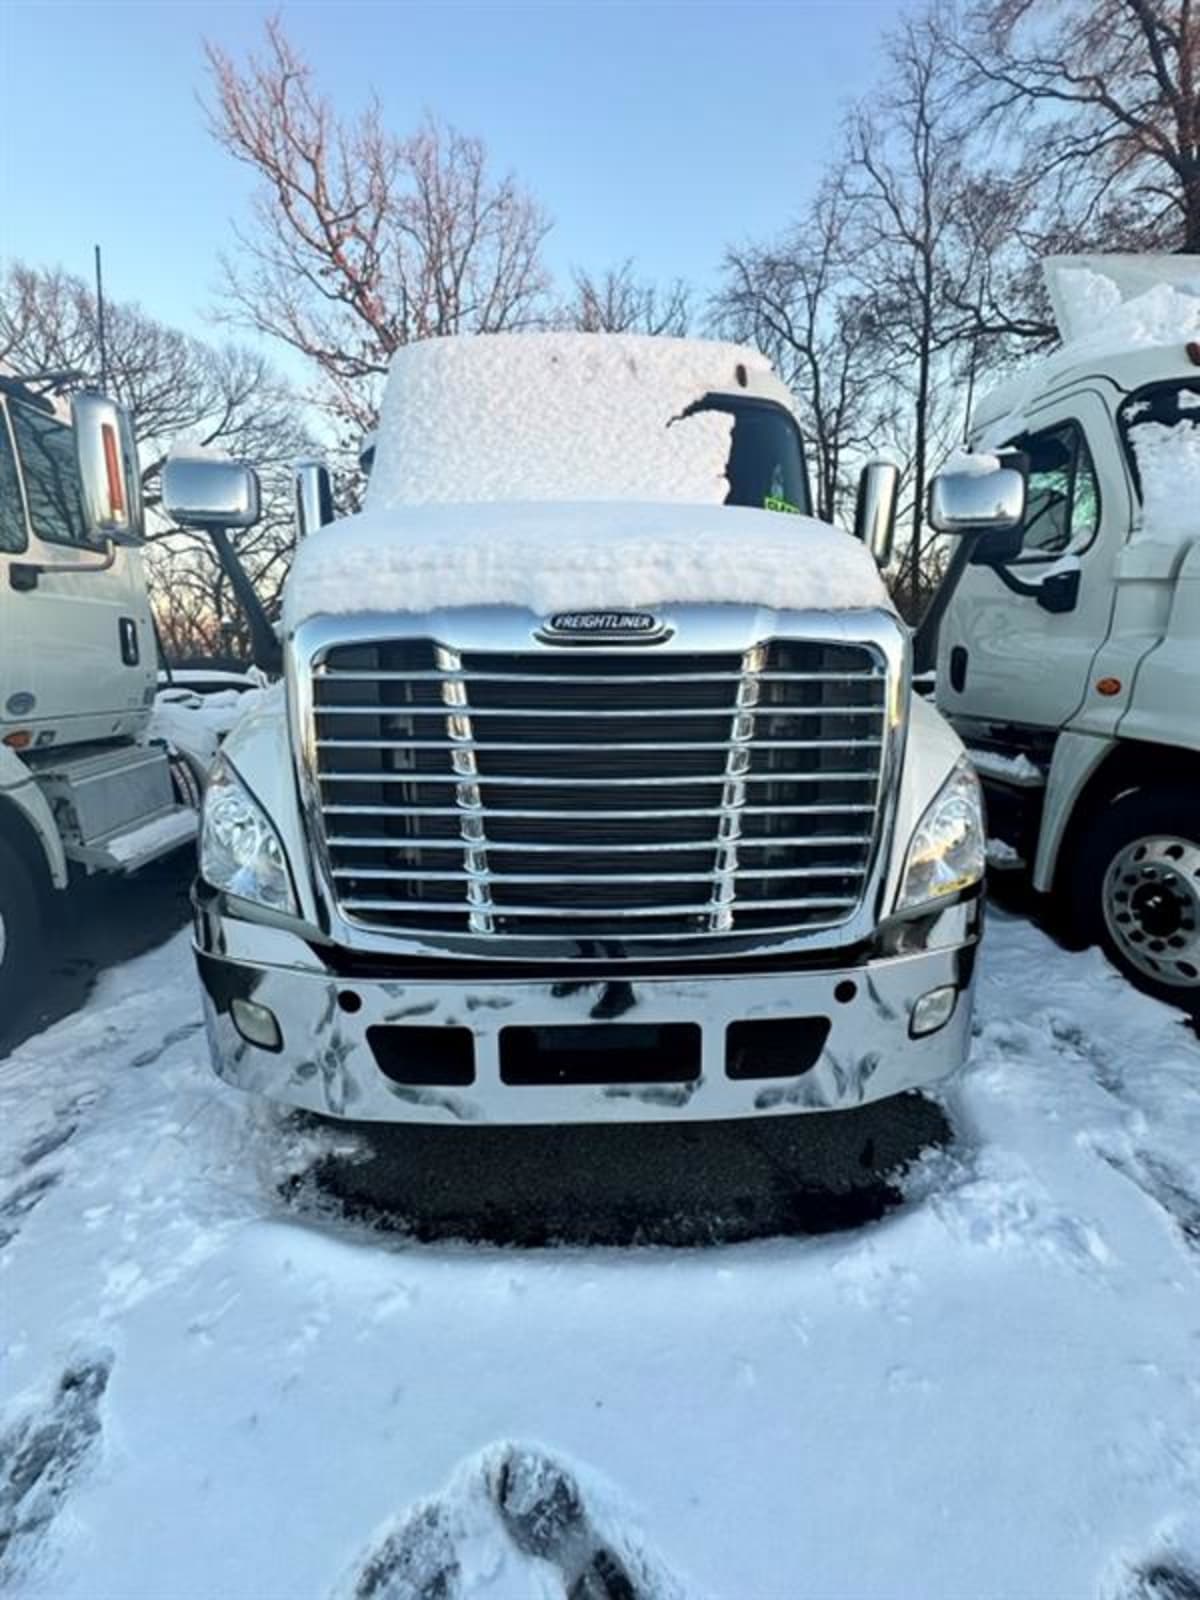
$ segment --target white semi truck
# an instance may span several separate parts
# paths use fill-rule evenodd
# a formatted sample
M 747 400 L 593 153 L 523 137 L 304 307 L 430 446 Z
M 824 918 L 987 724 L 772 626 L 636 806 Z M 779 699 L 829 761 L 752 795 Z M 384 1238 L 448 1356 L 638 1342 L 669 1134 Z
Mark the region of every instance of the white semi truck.
M 0 376 L 0 1014 L 8 1016 L 24 996 L 24 980 L 35 975 L 47 897 L 68 889 L 79 873 L 128 873 L 195 837 L 196 809 L 177 798 L 168 749 L 147 739 L 157 686 L 158 650 L 138 542 L 143 534 L 140 482 L 132 432 L 123 410 L 99 394 L 79 393 L 72 402 L 73 415 L 30 383 Z
M 289 579 L 282 633 L 286 680 L 233 729 L 206 794 L 194 942 L 215 1069 L 230 1084 L 330 1116 L 385 1121 L 532 1123 L 748 1117 L 848 1108 L 944 1077 L 967 1052 L 985 854 L 978 783 L 949 724 L 910 688 L 909 641 L 864 544 L 811 518 L 803 442 L 789 394 L 757 353 L 725 344 L 599 335 L 503 335 L 417 344 L 393 359 L 364 513 L 307 532 Z M 179 524 L 229 531 L 254 521 L 254 473 L 238 463 L 181 459 L 167 464 L 163 496 Z M 1018 471 L 996 469 L 983 504 L 978 476 L 942 483 L 943 508 L 999 528 L 1021 519 L 1024 485 Z M 857 530 L 883 556 L 895 516 L 895 470 L 873 463 L 860 486 Z M 303 528 L 325 520 L 328 499 L 312 474 L 298 485 Z
M 1019 528 L 973 541 L 954 561 L 937 631 L 937 703 L 965 739 L 985 784 L 991 833 L 1002 861 L 1029 868 L 1035 888 L 1050 896 L 1083 940 L 1100 940 L 1115 963 L 1140 987 L 1192 1010 L 1200 1009 L 1200 265 L 1195 258 L 1096 257 L 1051 260 L 1046 273 L 1063 340 L 1062 348 L 980 400 L 970 424 L 975 452 L 1018 452 L 1029 480 L 1027 510 Z

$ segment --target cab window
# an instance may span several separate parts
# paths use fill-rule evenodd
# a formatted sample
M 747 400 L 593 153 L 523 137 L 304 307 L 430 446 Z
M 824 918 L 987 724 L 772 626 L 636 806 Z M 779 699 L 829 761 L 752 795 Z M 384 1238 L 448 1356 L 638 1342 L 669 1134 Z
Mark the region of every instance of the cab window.
M 1027 509 L 1023 529 L 1022 558 L 1029 560 L 1047 559 L 1086 548 L 1099 527 L 1100 505 L 1099 489 L 1093 460 L 1082 428 L 1075 422 L 1064 422 L 1052 428 L 1028 434 L 1011 443 L 1029 457 Z
M 51 415 L 32 406 L 17 402 L 11 405 L 10 412 L 14 437 L 23 472 L 30 526 L 41 539 L 60 544 L 84 545 L 86 540 L 73 437 L 70 429 Z
M 23 506 L 15 458 L 4 410 L 0 409 L 0 553 L 19 553 L 25 549 L 27 541 Z
M 726 471 L 729 487 L 725 504 L 810 515 L 811 505 L 803 443 L 796 421 L 785 408 L 769 400 L 712 393 L 686 409 L 682 416 L 713 410 L 730 414 L 734 420 Z
M 1169 381 L 1151 385 L 1131 395 L 1122 405 L 1119 415 L 1120 431 L 1130 471 L 1139 496 L 1145 495 L 1142 467 L 1137 451 L 1139 429 L 1148 429 L 1152 438 L 1162 430 L 1200 430 L 1200 378 L 1180 381 Z

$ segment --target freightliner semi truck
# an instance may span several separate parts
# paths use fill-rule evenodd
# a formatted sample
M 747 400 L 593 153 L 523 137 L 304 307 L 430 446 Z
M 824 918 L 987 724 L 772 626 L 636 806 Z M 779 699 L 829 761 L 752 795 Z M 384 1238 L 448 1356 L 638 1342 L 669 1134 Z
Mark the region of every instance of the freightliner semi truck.
M 397 353 L 388 380 L 364 511 L 328 524 L 329 498 L 319 473 L 297 483 L 303 537 L 288 583 L 281 634 L 285 679 L 231 732 L 205 795 L 194 941 L 214 1067 L 229 1084 L 328 1116 L 389 1122 L 557 1123 L 772 1116 L 852 1107 L 945 1077 L 967 1052 L 985 856 L 979 786 L 958 737 L 932 704 L 912 695 L 909 638 L 878 577 L 895 516 L 896 471 L 871 463 L 860 482 L 855 538 L 811 517 L 804 442 L 790 394 L 757 352 L 719 343 L 598 335 L 502 335 L 429 341 Z M 163 495 L 176 522 L 229 533 L 254 521 L 254 472 L 241 463 L 180 458 L 167 464 Z M 1021 520 L 1023 476 L 1000 466 L 940 483 L 942 520 L 1002 529 Z

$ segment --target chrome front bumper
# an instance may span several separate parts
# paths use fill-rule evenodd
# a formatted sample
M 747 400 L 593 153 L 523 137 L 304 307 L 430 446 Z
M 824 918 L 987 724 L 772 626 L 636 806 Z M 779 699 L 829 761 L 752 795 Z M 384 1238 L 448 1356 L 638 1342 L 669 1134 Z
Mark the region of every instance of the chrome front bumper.
M 269 1098 L 333 1117 L 391 1122 L 529 1124 L 718 1119 L 847 1108 L 935 1082 L 958 1068 L 969 1049 L 974 960 L 980 902 L 958 904 L 927 920 L 911 952 L 850 961 L 843 951 L 825 968 L 639 976 L 618 974 L 598 978 L 473 976 L 468 962 L 452 977 L 344 976 L 293 930 L 231 916 L 218 897 L 197 909 L 196 948 L 214 1069 L 227 1083 Z M 546 1029 L 681 1025 L 695 1069 L 690 1081 L 572 1081 L 569 1066 L 561 1082 L 514 1081 L 511 1029 L 528 1030 L 522 1038 L 565 1038 Z M 775 1019 L 828 1019 L 828 1036 L 801 1071 L 780 1074 L 777 1054 L 769 1076 L 731 1077 L 727 1069 L 727 1029 L 738 1023 L 765 1023 Z M 471 1081 L 422 1081 L 430 1029 L 459 1029 L 471 1059 Z M 920 1038 L 910 1032 L 913 1009 L 920 997 L 945 985 L 958 990 L 953 1013 L 937 1031 Z M 251 1043 L 234 1019 L 261 1018 L 265 1007 L 278 1027 L 278 1048 Z M 376 1053 L 382 1028 L 423 1030 L 388 1033 L 391 1077 L 381 1070 Z M 611 1058 L 613 1074 L 629 1074 L 618 1050 Z M 593 1061 L 583 1075 L 597 1076 Z

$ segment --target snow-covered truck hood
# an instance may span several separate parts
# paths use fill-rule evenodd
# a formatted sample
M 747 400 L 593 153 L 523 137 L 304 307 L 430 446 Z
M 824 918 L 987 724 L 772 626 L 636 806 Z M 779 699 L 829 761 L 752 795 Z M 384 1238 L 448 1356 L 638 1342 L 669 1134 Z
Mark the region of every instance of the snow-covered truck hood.
M 852 538 L 808 517 L 725 505 L 733 417 L 727 412 L 692 409 L 708 395 L 726 394 L 792 408 L 791 397 L 759 351 L 718 341 L 570 333 L 491 335 L 428 340 L 397 351 L 389 368 L 365 513 L 319 530 L 298 551 L 286 592 L 284 619 L 289 630 L 314 615 L 492 605 L 521 606 L 538 613 L 579 608 L 655 607 L 673 603 L 743 603 L 793 609 L 889 606 L 872 557 Z
M 601 501 L 589 503 L 494 503 L 436 504 L 369 511 L 322 528 L 300 546 L 287 583 L 284 618 L 288 632 L 312 616 L 375 612 L 424 612 L 444 607 L 499 605 L 524 607 L 539 614 L 579 608 L 652 608 L 674 603 L 737 603 L 798 610 L 892 607 L 870 552 L 850 535 L 807 517 L 725 506 Z

